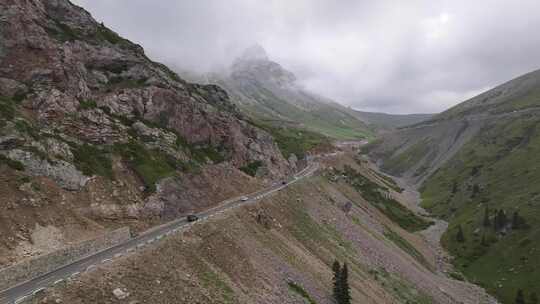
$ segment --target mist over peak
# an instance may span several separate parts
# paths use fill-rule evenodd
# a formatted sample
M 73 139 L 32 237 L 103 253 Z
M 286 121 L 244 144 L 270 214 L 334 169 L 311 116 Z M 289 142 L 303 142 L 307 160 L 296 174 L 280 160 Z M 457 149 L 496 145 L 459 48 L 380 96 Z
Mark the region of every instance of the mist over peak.
M 268 55 L 265 49 L 259 44 L 256 44 L 252 46 L 247 48 L 242 54 L 242 55 L 237 58 L 237 61 L 253 61 L 257 60 L 264 61 L 268 61 L 269 59 Z
M 162 1 L 158 4 L 146 1 L 74 0 L 121 34 L 145 46 L 149 56 L 165 63 L 200 73 L 230 66 L 239 57 L 265 60 L 270 58 L 295 74 L 300 82 L 311 90 L 357 109 L 390 113 L 428 113 L 439 112 L 512 78 L 538 68 L 540 60 L 540 40 L 530 33 L 531 29 L 540 27 L 540 19 L 529 13 L 540 10 L 539 1 L 525 0 L 518 5 L 505 1 L 437 1 L 397 2 L 388 0 L 376 1 L 336 1 L 324 0 L 315 2 L 306 0 L 293 1 L 279 0 L 267 2 L 234 0 L 228 1 Z M 263 52 L 260 47 L 250 48 L 254 41 L 265 47 Z M 252 49 L 244 55 L 245 48 Z

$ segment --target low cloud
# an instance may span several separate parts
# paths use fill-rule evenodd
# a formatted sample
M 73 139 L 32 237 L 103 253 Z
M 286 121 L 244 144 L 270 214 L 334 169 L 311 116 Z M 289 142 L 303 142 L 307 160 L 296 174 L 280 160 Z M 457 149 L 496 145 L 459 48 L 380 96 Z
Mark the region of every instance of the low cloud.
M 523 0 L 518 3 L 504 0 L 456 1 L 431 0 L 417 1 L 303 0 L 231 0 L 225 1 L 203 0 L 194 1 L 96 0 L 76 0 L 75 2 L 89 10 L 94 16 L 128 38 L 142 44 L 153 58 L 182 68 L 203 72 L 226 66 L 246 47 L 258 43 L 265 47 L 271 58 L 296 73 L 302 83 L 311 90 L 358 109 L 396 113 L 433 112 L 441 111 L 488 88 L 540 67 L 540 38 L 534 33 L 540 26 L 540 20 L 532 12 L 540 11 L 540 1 Z

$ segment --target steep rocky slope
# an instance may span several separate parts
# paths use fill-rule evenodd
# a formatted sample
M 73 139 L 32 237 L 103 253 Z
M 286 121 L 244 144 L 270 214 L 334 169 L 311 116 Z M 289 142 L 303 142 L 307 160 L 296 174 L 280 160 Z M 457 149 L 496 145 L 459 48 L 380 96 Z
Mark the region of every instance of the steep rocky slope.
M 435 114 L 391 114 L 372 112 L 359 111 L 355 110 L 351 110 L 351 113 L 359 119 L 367 124 L 374 129 L 378 131 L 385 131 L 407 126 L 419 123 L 423 121 L 431 119 Z
M 372 134 L 365 124 L 349 113 L 348 109 L 328 99 L 323 98 L 307 91 L 298 84 L 295 75 L 285 69 L 279 64 L 269 59 L 264 49 L 259 46 L 254 46 L 246 51 L 241 57 L 236 60 L 228 72 L 210 76 L 210 81 L 222 85 L 231 95 L 236 104 L 245 112 L 256 120 L 279 125 L 289 125 L 309 130 L 334 139 L 356 139 L 368 137 Z
M 353 176 L 376 180 L 374 170 L 356 160 L 339 155 L 321 160 L 325 168 L 320 175 L 300 182 L 254 205 L 245 207 L 196 224 L 184 232 L 164 239 L 142 250 L 86 273 L 62 286 L 50 290 L 34 303 L 56 303 L 58 299 L 65 303 L 118 303 L 113 290 L 120 289 L 126 303 L 308 303 L 332 304 L 332 264 L 335 259 L 349 264 L 353 303 L 486 303 L 487 299 L 481 289 L 470 284 L 451 279 L 438 271 L 435 262 L 435 253 L 420 235 L 408 232 L 388 218 L 351 183 Z M 373 184 L 382 191 L 390 191 L 399 201 L 402 195 L 387 188 L 379 181 Z
M 533 117 L 539 112 L 540 78 L 540 70 L 525 75 L 502 85 L 458 105 L 428 120 L 409 126 L 404 127 L 397 131 L 385 135 L 368 147 L 368 152 L 377 159 L 381 161 L 388 171 L 396 175 L 403 176 L 415 183 L 419 184 L 459 151 L 462 146 L 478 135 L 480 131 L 494 124 L 501 124 L 522 118 Z
M 29 254 L 44 252 L 36 249 L 21 254 L 20 249 L 38 241 L 33 237 L 36 231 L 53 231 L 60 244 L 91 236 L 111 226 L 126 224 L 142 228 L 167 218 L 201 208 L 224 197 L 256 186 L 260 183 L 236 169 L 250 168 L 249 173 L 260 177 L 277 178 L 289 173 L 294 165 L 287 162 L 269 134 L 247 122 L 230 101 L 227 92 L 214 85 L 200 85 L 186 82 L 166 67 L 149 59 L 141 47 L 121 37 L 93 19 L 89 13 L 65 0 L 0 0 L 0 175 L 3 200 L 0 204 L 0 265 Z M 222 182 L 219 178 L 232 179 L 228 186 L 207 186 Z M 201 182 L 195 186 L 193 179 Z M 194 203 L 190 198 L 200 198 Z
M 539 202 L 540 158 L 540 71 L 535 71 L 511 81 L 461 104 L 427 121 L 384 136 L 368 148 L 372 156 L 378 160 L 386 171 L 403 177 L 421 186 L 423 205 L 436 215 L 447 219 L 450 223 L 450 228 L 443 238 L 443 243 L 456 257 L 454 263 L 471 279 L 483 285 L 505 303 L 513 303 L 518 289 L 523 289 L 528 298 L 540 293 L 538 284 L 540 253 L 535 246 L 540 241 L 538 220 L 540 216 Z

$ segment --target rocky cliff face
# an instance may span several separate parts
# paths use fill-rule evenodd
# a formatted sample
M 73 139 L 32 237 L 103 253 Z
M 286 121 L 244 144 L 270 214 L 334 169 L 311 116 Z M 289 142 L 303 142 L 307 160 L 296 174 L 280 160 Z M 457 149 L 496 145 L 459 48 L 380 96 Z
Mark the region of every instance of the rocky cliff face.
M 254 160 L 263 160 L 274 174 L 285 173 L 284 162 L 269 136 L 244 122 L 229 102 L 227 94 L 218 87 L 190 84 L 180 79 L 166 67 L 153 62 L 146 57 L 142 48 L 122 38 L 102 25 L 95 22 L 87 12 L 66 1 L 7 1 L 2 1 L 2 37 L 0 75 L 0 88 L 3 96 L 21 95 L 21 104 L 32 113 L 40 129 L 55 130 L 90 143 L 107 144 L 127 141 L 129 128 L 118 123 L 119 119 L 145 120 L 175 131 L 191 144 L 218 147 L 235 165 L 240 166 Z M 84 102 L 92 102 L 90 109 L 84 106 Z
M 47 185 L 34 212 L 62 203 L 65 209 L 79 210 L 85 216 L 98 219 L 160 218 L 166 210 L 185 210 L 175 202 L 163 202 L 161 190 L 170 188 L 162 183 L 182 184 L 179 175 L 215 165 L 230 170 L 255 163 L 260 164 L 259 176 L 277 179 L 292 171 L 270 135 L 246 122 L 230 100 L 228 94 L 218 86 L 187 83 L 166 67 L 149 59 L 141 46 L 132 43 L 94 20 L 89 13 L 66 0 L 0 0 L 0 176 L 18 181 L 9 191 L 9 207 L 13 214 L 25 207 L 20 197 L 30 198 L 30 184 Z M 6 238 L 23 231 L 27 239 L 36 221 L 18 219 L 3 211 L 7 206 L 1 205 L 3 218 L 0 226 Z M 46 196 L 48 190 L 63 198 L 58 200 Z M 15 248 L 18 241 L 12 238 L 6 248 Z M 167 189 L 168 197 L 183 195 Z M 53 221 L 43 220 L 42 226 Z

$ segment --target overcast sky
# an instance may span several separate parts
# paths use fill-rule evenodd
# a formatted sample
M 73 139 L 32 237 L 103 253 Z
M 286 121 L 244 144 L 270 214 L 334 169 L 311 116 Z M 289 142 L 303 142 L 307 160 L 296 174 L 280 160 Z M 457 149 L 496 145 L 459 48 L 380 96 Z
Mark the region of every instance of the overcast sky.
M 540 68 L 540 19 L 537 15 L 540 10 L 540 0 L 451 0 L 400 1 L 394 0 L 214 0 L 73 0 L 92 13 L 94 17 L 129 39 L 141 44 L 153 59 L 201 72 L 220 66 L 225 66 L 245 48 L 257 43 L 265 48 L 272 59 L 295 73 L 303 84 L 311 90 L 357 109 L 395 113 L 438 112 L 492 87 L 527 72 Z

